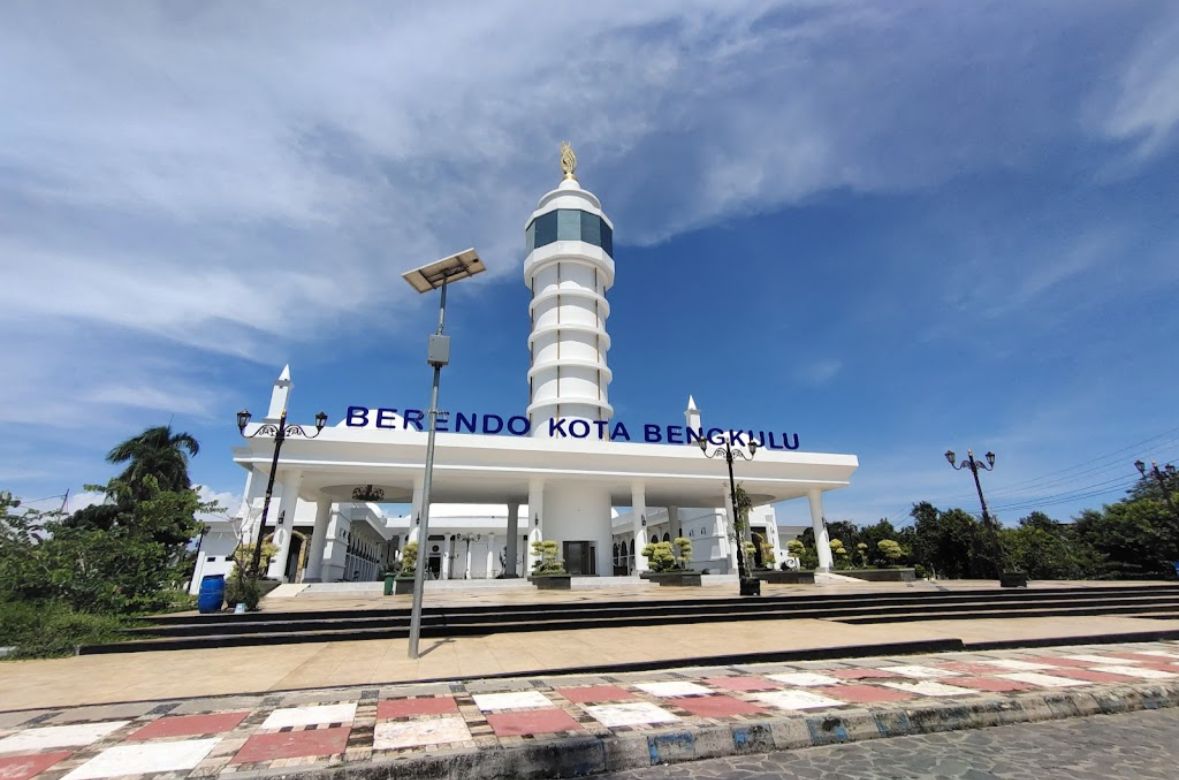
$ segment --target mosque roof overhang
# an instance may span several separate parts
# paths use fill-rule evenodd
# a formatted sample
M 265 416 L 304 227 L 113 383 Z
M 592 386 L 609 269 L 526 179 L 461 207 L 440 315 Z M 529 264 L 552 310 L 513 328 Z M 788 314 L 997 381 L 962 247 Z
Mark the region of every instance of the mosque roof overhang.
M 633 485 L 643 483 L 648 505 L 716 506 L 728 484 L 728 471 L 722 458 L 707 459 L 696 446 L 494 435 L 439 433 L 437 437 L 431 502 L 462 503 L 527 502 L 530 481 L 588 481 L 608 486 L 614 504 L 630 505 Z M 284 444 L 278 472 L 301 472 L 300 496 L 311 501 L 323 494 L 343 502 L 355 486 L 372 485 L 385 491 L 385 503 L 409 503 L 415 479 L 423 475 L 427 435 L 422 431 L 337 427 L 326 428 L 316 439 L 288 438 Z M 758 504 L 805 496 L 811 489 L 828 490 L 846 486 L 859 464 L 856 455 L 761 449 L 752 460 L 734 462 L 735 477 Z M 265 473 L 269 472 L 274 440 L 259 436 L 234 452 L 235 463 Z

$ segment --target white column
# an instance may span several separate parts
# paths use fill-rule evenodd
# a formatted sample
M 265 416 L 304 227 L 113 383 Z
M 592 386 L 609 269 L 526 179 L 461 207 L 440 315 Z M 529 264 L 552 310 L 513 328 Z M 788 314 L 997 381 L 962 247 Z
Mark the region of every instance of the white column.
M 518 576 L 517 565 L 519 554 L 518 550 L 519 542 L 519 503 L 508 503 L 507 530 L 505 561 L 505 576 L 512 577 Z
M 679 515 L 679 508 L 675 506 L 667 506 L 669 528 L 669 532 L 674 540 L 683 536 Z
M 472 540 L 469 537 L 466 541 L 465 568 L 464 570 L 463 579 L 471 579 L 472 554 L 471 549 Z
M 532 542 L 543 541 L 543 511 L 544 481 L 539 479 L 530 480 L 529 489 L 528 546 L 525 552 L 526 560 L 526 569 L 525 576 L 530 575 L 536 556 L 532 549 Z
M 820 569 L 824 571 L 830 571 L 833 565 L 832 554 L 830 548 L 827 530 L 823 515 L 821 490 L 814 488 L 808 491 L 808 496 L 818 559 Z
M 316 515 L 308 555 L 305 581 L 312 582 L 322 581 L 322 565 L 329 521 L 331 516 L 332 502 L 330 498 L 321 495 L 317 501 Z
M 731 486 L 725 482 L 722 488 L 724 513 L 723 524 L 723 534 L 724 546 L 722 550 L 726 551 L 729 559 L 730 572 L 735 573 L 739 572 L 737 558 L 737 545 L 740 541 L 736 539 L 735 531 L 736 527 L 736 512 L 732 502 L 732 495 Z
M 450 579 L 450 575 L 452 551 L 452 535 L 448 534 L 444 538 L 440 577 L 443 581 Z
M 422 509 L 423 493 L 423 478 L 414 476 L 410 512 L 410 523 L 407 535 L 407 541 L 417 541 L 419 536 L 420 521 L 420 517 Z M 419 545 L 419 554 L 425 554 L 425 546 L 424 542 Z
M 495 555 L 498 548 L 495 535 L 493 534 L 488 537 L 488 544 L 486 558 L 485 579 L 493 579 L 495 576 L 494 569 Z
M 647 512 L 644 483 L 637 482 L 632 484 L 632 527 L 635 540 L 635 572 L 649 571 L 649 560 L 641 554 L 647 542 L 647 532 L 645 516 Z
M 282 490 L 277 513 L 273 518 L 274 528 L 274 544 L 278 549 L 269 566 L 267 576 L 272 579 L 284 580 L 291 539 L 302 473 L 296 472 L 285 477 L 282 483 Z M 268 524 L 272 520 L 268 517 Z

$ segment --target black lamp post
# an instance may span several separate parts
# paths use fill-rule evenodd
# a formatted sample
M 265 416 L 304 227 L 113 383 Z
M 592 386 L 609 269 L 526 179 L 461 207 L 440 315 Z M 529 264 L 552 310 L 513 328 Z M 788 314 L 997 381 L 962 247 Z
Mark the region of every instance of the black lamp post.
M 755 441 L 750 441 L 748 454 L 742 450 L 734 450 L 731 445 L 731 440 L 727 436 L 723 446 L 716 445 L 713 452 L 709 453 L 709 443 L 706 438 L 701 438 L 699 444 L 701 450 L 706 457 L 711 458 L 723 456 L 727 465 L 730 484 L 730 493 L 734 516 L 733 521 L 737 547 L 736 553 L 740 585 L 740 596 L 760 595 L 760 580 L 750 577 L 746 565 L 743 547 L 744 539 L 742 534 L 738 533 L 739 515 L 733 466 L 735 457 L 751 461 L 760 445 Z
M 1179 513 L 1173 500 L 1167 479 L 1174 480 L 1179 473 L 1173 464 L 1168 463 L 1161 470 L 1156 462 L 1152 461 L 1149 472 L 1158 482 L 1164 498 L 1173 515 L 1179 520 Z M 1144 479 L 1148 473 L 1145 463 L 1141 460 L 1137 460 L 1134 465 Z
M 989 450 L 985 455 L 986 464 L 976 460 L 972 450 L 968 449 L 968 458 L 960 464 L 956 464 L 956 456 L 953 450 L 947 450 L 945 456 L 950 465 L 956 470 L 968 469 L 972 474 L 981 506 L 983 525 L 991 533 L 994 550 L 994 560 L 996 577 L 1003 581 L 1003 567 L 1001 545 L 998 530 L 998 525 L 990 515 L 982 490 L 978 470 L 993 471 L 995 462 L 995 454 Z
M 265 495 L 263 507 L 251 562 L 251 573 L 254 577 L 259 574 L 261 552 L 265 527 L 272 496 L 280 453 L 283 443 L 288 436 L 295 436 L 307 438 L 315 438 L 321 433 L 327 422 L 327 414 L 321 410 L 315 417 L 316 432 L 309 435 L 302 426 L 297 424 L 287 425 L 287 412 L 284 407 L 277 423 L 264 423 L 246 437 L 244 432 L 251 419 L 251 414 L 247 409 L 237 413 L 237 423 L 241 434 L 247 438 L 265 437 L 270 436 L 274 438 L 274 450 Z

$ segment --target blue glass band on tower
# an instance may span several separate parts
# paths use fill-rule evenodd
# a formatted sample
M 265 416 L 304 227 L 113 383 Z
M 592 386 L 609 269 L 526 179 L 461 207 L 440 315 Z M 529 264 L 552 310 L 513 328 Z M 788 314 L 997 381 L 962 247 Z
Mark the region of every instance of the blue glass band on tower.
M 601 248 L 612 258 L 612 228 L 596 214 L 576 209 L 559 209 L 539 216 L 526 228 L 526 253 L 530 253 L 535 249 L 558 241 L 569 240 L 579 240 Z

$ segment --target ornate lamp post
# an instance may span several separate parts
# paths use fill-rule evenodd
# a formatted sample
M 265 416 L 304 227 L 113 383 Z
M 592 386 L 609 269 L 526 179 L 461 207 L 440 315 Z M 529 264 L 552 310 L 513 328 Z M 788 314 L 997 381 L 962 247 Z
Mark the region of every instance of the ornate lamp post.
M 247 409 L 237 413 L 237 423 L 240 433 L 247 438 L 274 437 L 274 446 L 272 459 L 259 526 L 255 539 L 255 544 L 251 564 L 251 574 L 256 577 L 259 573 L 262 544 L 282 445 L 288 436 L 315 438 L 321 433 L 327 422 L 327 414 L 321 410 L 315 417 L 315 434 L 310 434 L 299 424 L 287 425 L 287 412 L 284 407 L 277 423 L 264 423 L 249 435 L 245 435 L 245 429 L 251 420 L 251 414 Z
M 1003 581 L 1003 568 L 1001 546 L 998 530 L 998 525 L 990 515 L 981 486 L 979 471 L 993 471 L 996 458 L 995 454 L 989 450 L 985 455 L 986 464 L 976 460 L 972 450 L 968 449 L 968 458 L 960 464 L 956 464 L 956 456 L 953 450 L 947 450 L 945 456 L 951 467 L 957 470 L 968 469 L 972 474 L 981 506 L 983 524 L 992 537 L 993 551 L 996 577 Z
M 1179 475 L 1174 465 L 1168 463 L 1161 470 L 1156 462 L 1152 461 L 1149 472 L 1158 482 L 1164 498 L 1173 515 L 1179 520 L 1179 512 L 1171 495 L 1171 490 L 1168 484 L 1168 479 L 1173 480 Z M 1148 473 L 1145 463 L 1141 460 L 1137 460 L 1134 465 L 1144 479 Z
M 730 493 L 734 516 L 733 521 L 737 547 L 736 553 L 740 585 L 740 596 L 760 595 L 760 580 L 750 577 L 746 565 L 743 546 L 744 541 L 743 534 L 736 533 L 739 521 L 735 481 L 733 467 L 735 457 L 751 461 L 760 445 L 755 441 L 750 441 L 748 454 L 740 449 L 734 450 L 731 445 L 731 439 L 726 437 L 723 447 L 716 444 L 713 451 L 709 453 L 709 442 L 703 437 L 698 444 L 705 457 L 712 458 L 723 456 L 727 465 L 730 484 Z

